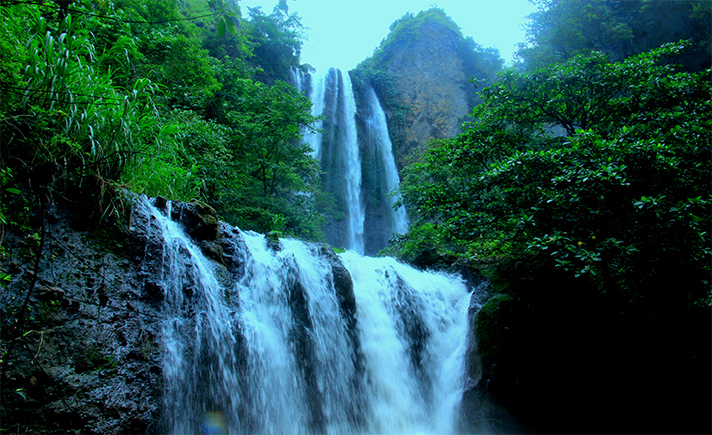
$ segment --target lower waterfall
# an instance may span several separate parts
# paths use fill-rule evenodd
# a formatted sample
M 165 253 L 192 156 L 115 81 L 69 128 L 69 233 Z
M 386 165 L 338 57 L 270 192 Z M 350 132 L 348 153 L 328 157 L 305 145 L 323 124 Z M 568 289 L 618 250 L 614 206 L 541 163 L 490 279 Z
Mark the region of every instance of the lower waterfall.
M 171 202 L 159 207 L 144 197 L 134 208 L 134 222 L 143 221 L 159 244 L 146 257 L 153 256 L 158 282 L 164 293 L 164 320 L 162 343 L 164 351 L 164 424 L 166 433 L 295 433 L 450 433 L 455 431 L 455 419 L 465 383 L 464 366 L 470 293 L 460 277 L 419 271 L 388 258 L 368 258 L 351 251 L 337 255 L 329 247 L 287 239 L 272 241 L 257 233 L 243 231 L 220 223 L 223 264 L 208 259 L 202 250 L 171 217 Z

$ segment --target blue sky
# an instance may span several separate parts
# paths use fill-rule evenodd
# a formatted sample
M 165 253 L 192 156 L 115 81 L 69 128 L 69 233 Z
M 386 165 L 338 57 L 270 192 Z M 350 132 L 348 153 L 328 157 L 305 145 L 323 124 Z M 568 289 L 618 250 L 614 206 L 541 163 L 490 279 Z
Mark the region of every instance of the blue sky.
M 390 24 L 408 12 L 416 13 L 434 6 L 442 8 L 460 27 L 465 37 L 470 36 L 481 46 L 498 48 L 505 62 L 511 62 L 516 44 L 525 40 L 524 17 L 536 9 L 526 0 L 380 0 L 288 0 L 290 13 L 297 13 L 306 28 L 307 38 L 302 50 L 301 62 L 310 64 L 318 70 L 323 70 L 332 66 L 346 70 L 350 70 L 363 60 L 372 55 L 373 51 L 388 34 Z M 240 0 L 239 3 L 243 10 L 243 16 L 247 16 L 247 7 L 261 6 L 264 13 L 270 13 L 278 0 Z

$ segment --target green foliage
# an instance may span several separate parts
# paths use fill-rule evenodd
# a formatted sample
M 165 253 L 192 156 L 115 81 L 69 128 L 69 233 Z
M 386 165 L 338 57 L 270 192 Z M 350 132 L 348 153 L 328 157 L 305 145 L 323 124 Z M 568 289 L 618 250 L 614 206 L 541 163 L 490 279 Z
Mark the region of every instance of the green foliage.
M 208 4 L 211 9 L 219 14 L 219 18 L 217 24 L 217 32 L 219 37 L 225 36 L 226 29 L 230 34 L 235 35 L 237 31 L 236 25 L 234 19 L 238 15 L 233 11 L 232 11 L 229 4 L 227 4 L 222 0 L 208 0 Z
M 614 426 L 625 432 L 641 430 L 640 422 L 669 411 L 665 397 L 681 397 L 672 418 L 656 420 L 647 430 L 706 432 L 710 423 L 702 416 L 709 407 L 709 382 L 700 387 L 700 379 L 709 379 L 709 315 L 712 304 L 710 282 L 712 258 L 710 172 L 712 165 L 711 72 L 679 73 L 659 61 L 682 47 L 672 45 L 610 64 L 601 54 L 575 57 L 562 64 L 525 74 L 507 73 L 498 85 L 482 91 L 483 101 L 461 135 L 449 140 L 434 142 L 404 172 L 401 185 L 402 202 L 421 217 L 397 243 L 402 259 L 427 258 L 427 248 L 432 258 L 445 251 L 459 259 L 453 263 L 489 278 L 495 295 L 475 317 L 477 345 L 482 364 L 482 386 L 520 420 L 542 433 L 568 433 L 580 430 L 580 421 L 594 422 L 587 428 L 602 433 Z M 660 372 L 677 373 L 681 381 L 667 386 L 650 386 L 650 379 Z
M 318 187 L 318 167 L 300 141 L 301 131 L 313 127 L 309 101 L 288 85 L 274 79 L 288 74 L 290 66 L 297 64 L 301 40 L 299 18 L 282 5 L 269 16 L 253 9 L 250 22 L 239 17 L 237 6 L 226 1 L 194 2 L 121 0 L 114 2 L 73 2 L 70 8 L 60 8 L 52 1 L 2 6 L 0 81 L 0 111 L 1 196 L 0 217 L 3 223 L 19 223 L 28 217 L 6 212 L 10 203 L 36 204 L 38 189 L 95 204 L 97 218 L 122 210 L 121 189 L 182 200 L 200 198 L 213 202 L 224 218 L 247 229 L 268 231 L 276 216 L 285 216 L 284 233 L 320 240 L 324 212 L 331 202 Z M 255 66 L 261 67 L 260 77 L 273 86 L 254 81 Z M 209 55 L 221 52 L 219 60 Z
M 397 234 L 390 242 L 390 246 L 383 250 L 380 254 L 390 256 L 397 256 L 401 260 L 422 268 L 447 268 L 457 261 L 457 258 L 453 251 L 454 245 L 443 238 L 438 226 L 431 223 L 425 223 L 415 227 L 406 234 Z
M 569 137 L 578 129 L 584 130 L 594 128 L 600 131 L 613 122 L 618 114 L 613 104 L 619 104 L 621 95 L 633 95 L 628 88 L 632 85 L 647 82 L 652 77 L 663 78 L 673 71 L 671 66 L 660 66 L 661 61 L 680 53 L 686 44 L 679 43 L 666 45 L 652 52 L 633 57 L 624 62 L 609 64 L 607 57 L 601 53 L 594 53 L 588 56 L 576 56 L 561 64 L 540 69 L 527 75 L 525 80 L 517 73 L 511 71 L 502 74 L 497 84 L 484 90 L 482 94 L 487 99 L 489 107 L 496 107 L 499 116 L 511 119 L 516 119 L 518 123 L 529 124 L 543 124 L 550 127 L 557 126 L 563 127 Z
M 200 110 L 219 87 L 212 71 L 212 63 L 207 50 L 202 49 L 194 34 L 198 32 L 195 25 L 186 20 L 174 1 L 154 0 L 147 1 L 123 0 L 117 2 L 114 7 L 107 5 L 104 14 L 113 14 L 117 19 L 130 21 L 128 28 L 122 29 L 134 43 L 135 49 L 126 53 L 130 66 L 126 74 L 130 76 L 130 82 L 139 78 L 147 78 L 156 83 L 161 83 L 164 101 L 168 106 Z M 217 19 L 227 13 L 225 6 L 220 6 L 213 13 Z M 116 45 L 111 43 L 113 31 L 109 30 L 107 37 L 112 51 Z M 98 26 L 105 25 L 99 21 Z
M 322 204 L 324 195 L 319 186 L 319 163 L 310 156 L 310 149 L 300 141 L 303 129 L 313 128 L 315 119 L 310 113 L 310 101 L 293 87 L 278 81 L 272 87 L 239 75 L 240 68 L 234 68 L 232 61 L 224 60 L 217 69 L 217 76 L 223 85 L 220 92 L 212 103 L 210 111 L 214 121 L 205 121 L 186 111 L 179 115 L 182 119 L 181 135 L 188 157 L 197 164 L 202 182 L 201 191 L 202 197 L 213 205 L 221 216 L 229 222 L 242 228 L 266 232 L 271 230 L 276 215 L 283 215 L 287 218 L 284 230 L 287 234 L 316 239 L 323 238 L 320 228 L 324 208 Z
M 270 15 L 264 14 L 260 8 L 248 8 L 251 19 L 246 25 L 246 32 L 252 51 L 256 58 L 255 66 L 263 71 L 259 74 L 261 80 L 271 84 L 276 80 L 288 81 L 291 67 L 298 67 L 302 43 L 304 36 L 299 16 L 295 14 L 289 14 L 286 2 L 281 1 L 274 9 Z
M 9 95 L 14 96 L 15 102 L 3 125 L 5 143 L 0 158 L 17 174 L 9 183 L 25 182 L 34 188 L 63 182 L 67 185 L 82 187 L 100 186 L 102 196 L 106 186 L 118 182 L 125 169 L 140 162 L 140 158 L 151 148 L 161 147 L 158 110 L 152 101 L 157 90 L 155 84 L 145 79 L 135 80 L 131 89 L 124 90 L 114 83 L 109 72 L 97 68 L 95 38 L 86 28 L 92 25 L 82 17 L 67 16 L 56 26 L 41 15 L 38 9 L 16 7 L 14 12 L 23 17 L 28 27 L 14 30 L 25 32 L 15 35 L 17 39 L 26 38 L 23 60 L 27 65 L 17 86 L 8 90 Z M 95 180 L 88 183 L 87 177 Z
M 559 269 L 572 278 L 581 278 L 605 292 L 615 292 L 622 302 L 634 302 L 646 292 L 651 299 L 676 276 L 675 271 L 686 271 L 684 291 L 676 294 L 688 304 L 710 305 L 709 181 L 711 128 L 709 74 L 677 73 L 656 63 L 663 56 L 682 49 L 672 45 L 617 63 L 609 64 L 599 55 L 575 58 L 562 65 L 526 74 L 507 73 L 499 84 L 482 92 L 485 103 L 474 110 L 475 118 L 457 138 L 432 144 L 416 163 L 406 168 L 401 189 L 405 204 L 424 218 L 405 238 L 429 240 L 418 233 L 437 224 L 437 241 L 450 244 L 463 261 L 487 271 L 495 263 L 498 276 L 534 277 L 542 270 Z M 571 137 L 552 137 L 545 128 L 564 124 Z M 409 255 L 404 246 L 402 255 Z
M 137 159 L 136 163 L 127 168 L 122 175 L 122 181 L 128 188 L 135 192 L 145 193 L 150 196 L 162 196 L 178 200 L 188 201 L 199 196 L 204 183 L 199 177 L 199 167 L 183 148 L 181 143 L 177 139 L 180 134 L 181 123 L 164 123 L 154 144 L 144 150 Z
M 633 1 L 613 0 L 533 0 L 539 7 L 538 11 L 530 15 L 527 26 L 528 44 L 522 44 L 518 53 L 524 68 L 531 70 L 563 61 L 580 54 L 589 54 L 593 51 L 599 51 L 617 61 L 652 49 L 669 42 L 690 39 L 692 46 L 680 60 L 687 70 L 698 71 L 710 67 L 710 50 L 712 46 L 712 8 L 707 0 L 656 1 L 638 0 Z

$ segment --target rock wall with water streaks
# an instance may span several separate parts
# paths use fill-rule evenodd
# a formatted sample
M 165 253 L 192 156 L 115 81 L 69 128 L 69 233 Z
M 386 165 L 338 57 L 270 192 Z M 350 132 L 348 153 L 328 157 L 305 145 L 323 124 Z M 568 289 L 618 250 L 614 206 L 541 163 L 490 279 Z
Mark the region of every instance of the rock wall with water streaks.
M 391 26 L 391 32 L 375 51 L 373 56 L 363 61 L 352 73 L 359 92 L 362 87 L 374 87 L 385 112 L 398 168 L 402 168 L 413 149 L 421 146 L 431 139 L 443 139 L 455 136 L 478 100 L 477 89 L 470 80 L 474 78 L 480 82 L 479 86 L 490 84 L 503 64 L 496 50 L 484 48 L 462 35 L 456 23 L 440 9 L 433 8 L 415 15 L 406 15 Z
M 46 235 L 35 287 L 33 265 L 16 257 L 0 265 L 15 275 L 10 285 L 0 288 L 3 316 L 3 428 L 19 432 L 166 433 L 363 433 L 468 432 L 478 425 L 460 417 L 472 401 L 461 402 L 464 393 L 477 383 L 466 372 L 471 303 L 469 288 L 457 277 L 418 271 L 389 259 L 372 259 L 350 252 L 337 255 L 330 247 L 291 240 L 273 240 L 220 223 L 211 208 L 201 203 L 174 203 L 159 199 L 136 198 L 127 226 L 107 226 L 113 233 L 89 232 L 72 227 L 73 217 L 55 208 L 46 218 Z M 30 288 L 28 319 L 20 332 L 12 325 Z

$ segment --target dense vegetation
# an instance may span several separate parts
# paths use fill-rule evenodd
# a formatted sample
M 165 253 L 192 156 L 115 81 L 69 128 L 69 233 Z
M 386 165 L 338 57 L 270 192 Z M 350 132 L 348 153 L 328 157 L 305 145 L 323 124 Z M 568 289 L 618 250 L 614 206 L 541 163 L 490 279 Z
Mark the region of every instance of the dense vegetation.
M 482 91 L 485 102 L 475 109 L 473 118 L 462 135 L 446 141 L 432 143 L 417 162 L 406 169 L 402 190 L 405 203 L 424 217 L 423 228 L 412 231 L 430 231 L 440 244 L 437 251 L 477 263 L 505 257 L 515 263 L 529 263 L 551 257 L 559 269 L 596 278 L 601 286 L 627 283 L 614 278 L 618 270 L 600 271 L 615 259 L 618 269 L 629 271 L 626 258 L 635 258 L 641 250 L 635 243 L 657 245 L 664 250 L 674 249 L 661 243 L 683 244 L 696 253 L 688 259 L 702 268 L 707 262 L 709 188 L 709 76 L 705 73 L 672 73 L 672 66 L 656 64 L 662 57 L 682 49 L 671 45 L 613 64 L 600 54 L 576 57 L 560 65 L 525 74 L 510 72 L 501 76 L 498 84 Z M 649 225 L 659 219 L 660 231 L 670 225 L 682 225 L 679 236 L 662 239 Z M 650 242 L 635 230 L 655 235 L 656 243 Z M 401 242 L 406 249 L 417 249 L 404 238 Z M 647 223 L 639 228 L 629 225 L 634 222 Z M 566 135 L 554 134 L 558 128 Z
M 698 70 L 709 61 L 708 39 L 671 43 L 638 54 L 591 51 L 597 41 L 584 34 L 577 44 L 570 37 L 543 38 L 560 11 L 576 11 L 577 1 L 541 2 L 544 8 L 531 19 L 530 35 L 535 44 L 521 54 L 535 70 L 501 74 L 497 83 L 479 93 L 483 99 L 458 137 L 429 143 L 405 170 L 400 192 L 407 207 L 420 218 L 407 234 L 397 237 L 389 252 L 422 266 L 454 264 L 491 280 L 494 295 L 477 318 L 485 384 L 493 395 L 538 432 L 709 432 L 711 265 L 710 223 L 712 134 L 710 70 Z M 660 5 L 653 2 L 592 2 L 577 11 L 599 24 L 594 6 L 625 4 L 641 15 Z M 592 29 L 576 13 L 568 30 Z M 573 44 L 557 58 L 552 55 L 564 42 Z M 676 381 L 662 385 L 655 381 L 663 373 Z M 692 17 L 710 10 L 692 9 Z M 696 56 L 681 58 L 690 49 Z M 675 66 L 682 58 L 685 68 Z
M 682 40 L 690 40 L 690 45 L 675 62 L 683 64 L 688 70 L 700 70 L 712 66 L 711 46 L 712 36 L 712 10 L 708 0 L 634 0 L 529 0 L 538 7 L 538 11 L 529 16 L 526 24 L 528 41 L 521 44 L 518 54 L 522 67 L 530 70 L 566 60 L 578 54 L 585 54 L 593 50 L 607 54 L 612 61 L 619 61 L 636 54 L 653 49 L 665 43 Z
M 39 206 L 42 201 L 66 200 L 93 209 L 93 223 L 121 211 L 120 194 L 124 189 L 181 200 L 199 199 L 213 205 L 224 219 L 241 227 L 265 232 L 275 229 L 315 240 L 323 237 L 320 226 L 329 201 L 318 185 L 318 166 L 300 142 L 301 132 L 314 124 L 308 99 L 286 83 L 291 67 L 298 66 L 302 35 L 298 16 L 289 14 L 284 0 L 269 15 L 252 8 L 244 19 L 237 4 L 220 1 L 138 1 L 92 2 L 78 1 L 1 2 L 0 7 L 0 114 L 1 224 L 22 223 L 28 217 L 17 211 Z

